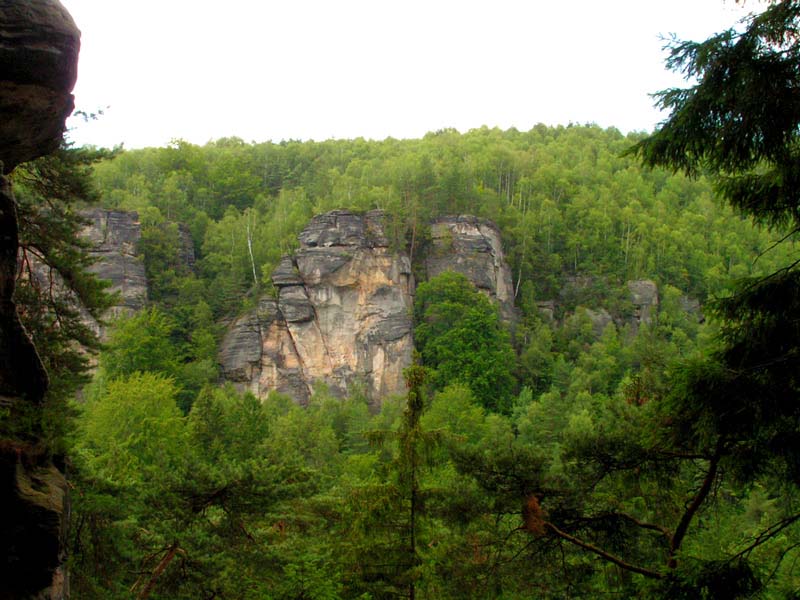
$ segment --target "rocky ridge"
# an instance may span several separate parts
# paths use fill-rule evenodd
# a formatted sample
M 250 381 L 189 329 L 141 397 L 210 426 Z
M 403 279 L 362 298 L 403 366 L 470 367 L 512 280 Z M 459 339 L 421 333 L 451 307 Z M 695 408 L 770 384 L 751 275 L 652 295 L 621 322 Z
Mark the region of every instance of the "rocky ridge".
M 336 395 L 343 395 L 359 387 L 375 406 L 386 395 L 405 393 L 403 371 L 411 362 L 413 347 L 411 312 L 413 305 L 414 284 L 409 257 L 405 253 L 391 250 L 383 228 L 383 212 L 373 211 L 361 215 L 341 210 L 316 216 L 299 236 L 300 247 L 292 257 L 284 257 L 271 276 L 278 298 L 262 298 L 257 308 L 235 320 L 224 338 L 219 357 L 225 379 L 263 398 L 272 390 L 288 394 L 302 404 L 307 403 L 315 385 L 324 384 Z M 428 278 L 450 269 L 464 274 L 480 289 L 499 303 L 505 315 L 514 313 L 510 273 L 502 252 L 499 232 L 494 224 L 467 215 L 438 219 L 432 226 L 432 247 L 425 264 Z

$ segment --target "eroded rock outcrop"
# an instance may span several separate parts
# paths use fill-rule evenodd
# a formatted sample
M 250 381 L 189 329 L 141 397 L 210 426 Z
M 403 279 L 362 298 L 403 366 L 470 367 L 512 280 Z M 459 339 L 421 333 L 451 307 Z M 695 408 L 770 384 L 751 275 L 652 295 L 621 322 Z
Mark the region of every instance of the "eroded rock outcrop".
M 18 164 L 54 151 L 61 142 L 65 119 L 73 111 L 74 101 L 71 91 L 76 81 L 80 34 L 70 15 L 57 0 L 0 0 L 0 159 L 4 164 L 3 172 L 8 173 Z
M 463 274 L 478 288 L 499 304 L 503 318 L 507 320 L 514 320 L 514 294 L 511 274 L 503 253 L 500 232 L 495 223 L 469 215 L 460 215 L 440 218 L 431 223 L 431 236 L 432 246 L 425 260 L 425 266 L 428 279 L 446 271 L 453 271 Z
M 109 318 L 131 313 L 145 306 L 148 291 L 144 265 L 138 254 L 138 246 L 141 235 L 141 228 L 137 213 L 99 209 L 95 209 L 81 214 L 89 221 L 81 235 L 93 245 L 89 253 L 96 261 L 89 270 L 99 278 L 110 282 L 109 292 L 118 294 L 119 301 L 110 311 Z
M 272 280 L 278 291 L 277 299 L 263 298 L 257 309 L 239 318 L 225 336 L 220 355 L 224 377 L 263 398 L 271 390 L 287 393 L 302 404 L 307 402 L 315 384 L 324 383 L 337 395 L 347 394 L 355 386 L 362 386 L 365 393 L 375 404 L 382 396 L 404 392 L 403 369 L 410 364 L 412 349 L 412 327 L 411 318 L 413 283 L 409 259 L 389 248 L 383 229 L 382 213 L 375 211 L 362 215 L 344 211 L 334 211 L 314 218 L 299 236 L 300 247 L 293 257 L 285 257 L 273 273 Z
M 647 325 L 651 324 L 658 310 L 659 300 L 657 284 L 651 280 L 634 280 L 627 282 L 627 287 L 630 294 L 630 300 L 634 308 L 634 313 L 631 320 L 631 324 L 635 330 L 641 325 Z
M 0 406 L 3 415 L 0 426 L 0 600 L 24 598 L 64 598 L 67 592 L 64 574 L 60 571 L 62 539 L 67 504 L 66 481 L 43 450 L 43 432 L 35 425 L 47 388 L 47 377 L 35 348 L 20 322 L 13 299 L 18 251 L 18 229 L 15 200 L 6 176 L 18 164 L 54 150 L 61 141 L 65 119 L 74 106 L 71 91 L 76 79 L 80 33 L 69 15 L 57 0 L 0 0 L 0 332 L 3 342 L 0 352 Z

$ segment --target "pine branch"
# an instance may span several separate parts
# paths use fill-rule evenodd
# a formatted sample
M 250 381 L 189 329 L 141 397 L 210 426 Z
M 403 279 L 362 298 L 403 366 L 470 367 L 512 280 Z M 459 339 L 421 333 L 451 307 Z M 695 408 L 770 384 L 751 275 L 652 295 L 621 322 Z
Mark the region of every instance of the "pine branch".
M 783 530 L 800 520 L 800 513 L 796 513 L 771 525 L 757 535 L 752 543 L 746 548 L 732 557 L 730 560 L 741 558 L 751 553 L 755 548 L 768 541 Z
M 545 522 L 543 526 L 558 537 L 593 553 L 625 570 L 640 574 L 651 579 L 663 579 L 663 574 L 653 570 L 630 563 L 600 548 L 573 536 L 561 530 L 549 522 Z
M 711 490 L 716 477 L 721 456 L 721 450 L 718 445 L 715 455 L 710 459 L 708 468 L 706 475 L 700 488 L 687 508 L 682 516 L 680 521 L 671 540 L 670 551 L 668 562 L 668 567 L 672 569 L 676 568 L 677 564 L 676 555 L 681 545 L 691 523 L 695 515 L 706 499 Z

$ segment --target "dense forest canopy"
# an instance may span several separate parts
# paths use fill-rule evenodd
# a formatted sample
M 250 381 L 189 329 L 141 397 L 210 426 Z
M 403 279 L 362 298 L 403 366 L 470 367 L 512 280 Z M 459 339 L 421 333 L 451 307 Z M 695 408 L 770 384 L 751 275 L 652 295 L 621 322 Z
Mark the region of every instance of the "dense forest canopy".
M 68 537 L 73 589 L 80 598 L 652 598 L 794 598 L 800 594 L 798 481 L 797 314 L 796 87 L 798 2 L 777 2 L 740 32 L 728 32 L 699 45 L 675 43 L 672 64 L 699 78 L 696 87 L 659 96 L 673 116 L 651 136 L 585 126 L 437 131 L 417 140 L 250 143 L 230 137 L 199 146 L 177 140 L 168 147 L 116 152 L 77 176 L 95 187 L 103 207 L 138 212 L 142 227 L 140 250 L 149 282 L 148 307 L 113 324 L 80 399 L 70 400 L 79 378 L 54 391 L 77 414 L 66 444 L 74 494 L 74 522 Z M 262 400 L 220 382 L 215 359 L 221 334 L 234 317 L 274 293 L 269 276 L 311 217 L 333 208 L 383 209 L 390 246 L 411 256 L 419 283 L 413 314 L 418 355 L 406 373 L 407 395 L 382 398 L 377 410 L 358 389 L 341 399 L 319 385 L 305 408 L 277 392 Z M 518 313 L 510 322 L 463 276 L 445 272 L 426 281 L 420 259 L 430 250 L 432 218 L 469 213 L 495 221 L 501 232 Z M 645 281 L 660 297 L 646 319 L 635 313 L 630 291 Z M 35 325 L 59 308 L 40 303 L 35 286 L 22 301 Z M 51 364 L 80 371 L 81 356 L 54 353 Z M 100 288 L 85 284 L 94 313 L 109 305 Z M 781 101 L 760 111 L 763 87 L 773 86 Z M 182 259 L 188 238 L 198 259 L 192 266 Z M 63 215 L 74 232 L 80 219 L 71 208 Z M 23 201 L 38 188 L 19 182 Z M 33 335 L 53 336 L 53 327 L 38 327 Z M 84 266 L 67 245 L 76 273 Z M 50 173 L 56 183 L 71 171 Z
M 623 136 L 617 131 L 588 126 L 550 128 L 539 126 L 528 132 L 481 129 L 462 134 L 450 129 L 433 133 L 420 140 L 342 140 L 249 144 L 237 139 L 222 139 L 201 147 L 176 140 L 170 147 L 128 151 L 95 169 L 106 207 L 139 211 L 148 244 L 169 244 L 165 231 L 175 222 L 190 227 L 204 278 L 209 281 L 214 314 L 235 311 L 251 287 L 269 288 L 269 275 L 281 256 L 296 246 L 296 236 L 311 216 L 337 207 L 363 211 L 377 207 L 388 212 L 394 243 L 415 253 L 425 244 L 425 225 L 436 216 L 467 213 L 490 218 L 500 226 L 512 267 L 518 302 L 555 298 L 568 276 L 598 275 L 612 284 L 649 277 L 703 302 L 711 294 L 720 294 L 730 280 L 764 271 L 781 262 L 782 246 L 754 262 L 755 255 L 768 247 L 772 238 L 714 202 L 711 187 L 704 178 L 694 179 L 642 168 L 634 158 L 620 156 L 642 135 Z M 177 265 L 158 264 L 155 247 L 146 257 L 156 300 L 164 294 Z
M 95 167 L 94 181 L 107 208 L 138 211 L 143 228 L 140 246 L 150 285 L 150 308 L 114 326 L 81 410 L 74 454 L 83 500 L 76 505 L 80 525 L 74 533 L 75 586 L 87 597 L 125 596 L 127 588 L 142 597 L 398 597 L 582 597 L 602 593 L 624 597 L 719 589 L 721 579 L 752 591 L 759 569 L 774 569 L 769 589 L 794 590 L 798 576 L 783 555 L 791 552 L 794 538 L 770 479 L 759 479 L 742 488 L 720 477 L 714 496 L 693 518 L 691 530 L 678 532 L 708 462 L 705 453 L 677 445 L 658 432 L 682 361 L 706 354 L 717 325 L 701 322 L 711 303 L 734 292 L 736 279 L 771 273 L 791 259 L 795 244 L 780 231 L 766 231 L 718 202 L 710 179 L 644 168 L 624 153 L 645 138 L 589 125 L 529 130 L 439 131 L 419 140 L 343 140 L 249 144 L 237 139 L 122 152 Z M 272 292 L 270 274 L 312 215 L 336 208 L 383 209 L 392 245 L 418 257 L 427 252 L 432 218 L 465 212 L 491 219 L 499 225 L 512 274 L 518 318 L 510 332 L 487 300 L 466 281 L 446 274 L 420 285 L 416 313 L 418 347 L 428 375 L 415 375 L 410 398 L 384 398 L 378 415 L 359 394 L 339 400 L 320 387 L 305 409 L 276 394 L 263 402 L 216 384 L 215 351 L 226 321 Z M 652 321 L 635 327 L 627 282 L 644 279 L 656 281 L 661 299 Z M 197 258 L 194 270 L 181 260 L 179 228 L 189 232 Z M 748 548 L 749 566 L 723 559 Z M 592 316 L 602 308 L 612 318 L 599 324 Z M 762 544 L 763 527 L 781 531 Z M 674 578 L 663 572 L 672 561 L 679 567 Z M 101 570 L 92 565 L 92 555 L 105 556 Z M 126 420 L 114 417 L 123 405 Z

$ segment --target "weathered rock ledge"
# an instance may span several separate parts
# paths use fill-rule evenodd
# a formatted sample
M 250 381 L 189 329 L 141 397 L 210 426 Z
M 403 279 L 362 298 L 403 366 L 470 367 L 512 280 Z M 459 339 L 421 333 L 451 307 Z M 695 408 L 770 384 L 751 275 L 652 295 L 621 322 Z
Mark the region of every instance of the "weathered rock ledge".
M 256 309 L 236 320 L 223 341 L 220 358 L 225 378 L 263 398 L 271 389 L 288 394 L 302 404 L 307 403 L 315 385 L 324 384 L 336 395 L 345 395 L 359 386 L 374 404 L 387 395 L 402 393 L 404 389 L 403 370 L 410 364 L 413 345 L 411 319 L 413 279 L 408 258 L 391 250 L 384 234 L 382 213 L 375 211 L 360 215 L 345 211 L 333 211 L 314 218 L 299 236 L 300 247 L 293 257 L 285 257 L 271 276 L 278 293 L 277 299 L 263 298 Z

